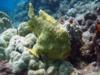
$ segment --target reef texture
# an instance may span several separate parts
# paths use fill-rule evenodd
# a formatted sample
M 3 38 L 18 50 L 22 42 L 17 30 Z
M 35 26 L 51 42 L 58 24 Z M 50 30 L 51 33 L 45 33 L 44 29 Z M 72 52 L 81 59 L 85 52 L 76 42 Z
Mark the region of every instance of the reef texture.
M 100 5 L 100 1 L 98 0 L 87 0 L 89 1 L 85 0 L 77 0 L 79 1 L 75 0 L 40 0 L 42 1 L 38 0 L 31 0 L 35 10 L 35 13 L 38 14 L 38 11 L 41 9 L 45 10 L 47 12 L 51 15 L 58 19 L 62 17 L 63 15 L 66 19 L 67 18 L 71 16 L 75 17 L 79 16 L 78 17 L 85 14 L 86 13 L 90 11 L 94 11 L 99 9 L 98 8 L 100 7 L 99 3 Z M 18 8 L 16 12 L 16 17 L 14 18 L 17 18 L 21 21 L 20 19 L 21 19 L 21 17 L 25 17 L 22 19 L 25 20 L 23 21 L 28 20 L 27 13 L 27 9 L 28 11 L 27 6 L 29 1 L 25 0 L 20 0 L 22 1 L 18 4 Z M 97 12 L 97 14 L 99 14 L 98 10 Z M 18 14 L 19 16 L 20 14 L 20 18 L 19 18 Z M 26 9 L 25 7 L 26 4 Z M 24 6 L 21 6 L 22 5 Z
M 100 8 L 96 9 L 94 12 L 90 11 L 85 13 L 80 17 L 80 15 L 77 15 L 77 17 L 68 17 L 67 20 L 63 17 L 58 20 L 57 20 L 52 16 L 51 16 L 43 10 L 39 10 L 39 15 L 35 15 L 36 10 L 34 9 L 32 4 L 30 1 L 29 5 L 29 9 L 28 14 L 29 20 L 25 22 L 21 22 L 18 27 L 19 28 L 14 28 L 10 26 L 10 21 L 7 20 L 7 22 L 6 26 L 3 24 L 4 27 L 8 26 L 9 26 L 8 29 L 2 31 L 2 33 L 0 33 L 0 75 L 99 75 L 100 73 L 100 47 L 100 12 Z M 0 17 L 7 17 L 7 19 L 9 18 L 8 16 L 1 14 Z M 58 0 L 50 0 L 47 2 L 55 2 Z M 70 4 L 71 3 L 75 3 L 76 0 L 71 0 Z
M 5 13 L 4 12 L 0 12 L 0 33 L 9 28 L 13 26 L 11 26 L 11 21 L 9 16 Z

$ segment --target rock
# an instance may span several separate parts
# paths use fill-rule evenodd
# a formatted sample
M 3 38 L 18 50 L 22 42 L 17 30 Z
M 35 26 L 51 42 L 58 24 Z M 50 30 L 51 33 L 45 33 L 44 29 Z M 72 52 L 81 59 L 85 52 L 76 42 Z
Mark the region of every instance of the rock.
M 46 66 L 46 62 L 42 62 L 40 59 L 39 64 L 39 69 L 45 68 Z
M 41 69 L 37 70 L 29 70 L 27 75 L 46 75 L 46 73 L 44 69 Z
M 98 25 L 99 23 L 100 25 L 100 16 L 98 16 L 96 21 Z
M 62 63 L 59 68 L 59 75 L 70 75 L 74 69 L 71 63 L 65 61 L 65 62 Z
M 83 32 L 82 36 L 82 40 L 84 43 L 88 43 L 89 42 L 91 37 L 91 33 L 88 31 L 84 31 L 86 32 Z
M 10 41 L 9 46 L 14 46 L 15 50 L 16 50 L 21 53 L 26 49 L 24 46 L 25 42 L 25 38 L 18 35 L 16 35 L 12 37 Z
M 91 73 L 92 75 L 93 72 L 97 72 L 98 71 L 98 67 L 97 62 L 91 62 L 90 64 L 86 66 L 83 70 L 83 72 L 88 73 L 86 74 Z
M 39 68 L 39 64 L 37 60 L 31 59 L 29 63 L 29 69 L 37 70 Z
M 18 34 L 22 36 L 26 36 L 27 34 L 31 33 L 31 30 L 27 22 L 23 22 L 19 24 L 18 30 Z
M 36 35 L 35 37 L 34 33 L 29 33 L 29 34 L 25 36 L 25 40 L 26 42 L 25 46 L 29 48 L 32 48 L 36 42 Z
M 96 12 L 99 16 L 100 15 L 99 11 L 100 13 L 100 7 L 98 7 L 96 8 Z
M 0 60 L 5 59 L 5 49 L 7 46 L 7 45 L 6 41 L 2 38 L 0 36 Z
M 4 47 L 3 48 L 7 47 L 7 43 L 1 36 L 0 39 L 0 47 Z
M 0 48 L 1 52 L 4 52 L 0 55 L 6 55 L 8 59 L 10 56 L 11 50 L 12 52 L 15 48 L 14 49 L 14 45 L 8 45 L 10 40 L 13 36 L 17 34 L 17 30 L 12 28 L 10 28 L 8 29 L 1 34 L 0 39 Z M 11 41 L 10 43 L 12 43 Z M 15 42 L 14 43 L 15 45 Z M 8 47 L 7 48 L 7 46 L 8 46 Z
M 4 48 L 1 48 L 0 46 L 0 60 L 4 60 L 5 59 L 5 55 Z
M 1 34 L 1 36 L 6 42 L 7 40 L 7 44 L 9 42 L 11 38 L 15 35 L 17 35 L 17 30 L 13 28 L 10 28 L 8 29 Z
M 21 55 L 18 51 L 12 51 L 10 55 L 10 57 L 9 64 L 10 64 L 12 69 L 14 73 L 21 72 L 22 70 L 26 70 L 28 68 L 28 64 L 30 59 L 30 55 L 28 51 L 24 51 Z
M 81 70 L 74 69 L 74 71 L 70 74 L 73 75 L 82 75 L 80 74 L 84 75 L 83 74 Z
M 19 60 L 21 56 L 21 54 L 20 53 L 16 51 L 12 51 L 10 55 L 10 62 L 14 62 Z
M 86 13 L 84 17 L 85 21 L 88 20 L 96 20 L 97 19 L 97 15 L 95 13 L 89 12 L 90 13 Z
M 82 14 L 77 14 L 76 19 L 78 21 L 79 25 L 83 25 L 84 21 L 84 15 Z
M 11 67 L 14 73 L 21 72 L 23 70 L 28 68 L 28 64 L 31 57 L 30 54 L 27 49 L 24 45 L 25 41 L 24 40 L 25 38 L 18 35 L 16 35 L 12 37 L 10 41 L 9 45 L 6 49 L 5 52 L 7 57 L 10 57 L 8 59 L 10 64 L 11 64 L 12 67 Z
M 70 8 L 72 9 L 69 9 L 67 13 L 69 17 L 70 16 L 75 16 L 77 12 L 78 11 L 74 8 Z
M 31 58 L 31 55 L 27 49 L 23 51 L 25 52 L 22 53 L 20 60 L 21 59 L 26 63 L 28 63 Z
M 86 66 L 84 66 L 84 68 L 79 70 L 75 69 L 74 70 L 71 75 L 99 75 L 98 69 L 96 63 L 97 62 L 93 62 L 91 63 Z
M 19 59 L 19 60 L 12 63 L 11 64 L 12 71 L 15 73 L 20 72 L 25 69 L 27 69 L 27 64 L 21 59 Z
M 6 59 L 9 59 L 10 57 L 11 52 L 14 51 L 15 51 L 15 47 L 13 46 L 8 46 L 5 50 Z
M 47 70 L 47 75 L 58 75 L 57 70 L 58 69 L 54 66 L 50 66 Z
M 93 20 L 87 20 L 86 22 L 86 26 L 89 28 L 94 22 Z
M 18 50 L 17 47 L 17 45 L 22 47 L 23 48 L 22 44 L 21 44 L 17 41 L 20 40 L 20 36 L 17 35 L 13 36 L 10 40 L 8 47 L 5 49 L 5 53 L 8 60 L 10 57 L 10 55 L 12 51 Z M 20 52 L 24 49 L 21 50 L 20 48 Z M 21 41 L 21 43 L 22 43 L 22 42 Z
M 1 61 L 0 62 L 0 75 L 14 75 L 14 72 L 13 74 L 10 66 L 7 62 L 8 61 L 3 60 Z

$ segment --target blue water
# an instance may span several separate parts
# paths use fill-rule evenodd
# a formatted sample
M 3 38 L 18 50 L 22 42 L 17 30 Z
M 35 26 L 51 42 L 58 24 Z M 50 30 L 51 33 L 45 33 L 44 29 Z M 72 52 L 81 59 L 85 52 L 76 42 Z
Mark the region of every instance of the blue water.
M 12 16 L 16 8 L 18 3 L 20 3 L 24 1 L 24 2 L 28 2 L 29 0 L 0 0 L 0 11 L 3 11 L 7 13 Z M 43 7 L 43 9 L 51 9 L 54 12 L 56 11 L 56 7 L 58 7 L 59 6 L 59 1 L 61 1 L 61 0 L 59 0 L 53 3 L 50 3 L 47 0 L 44 0 L 44 2 L 42 2 L 43 0 L 32 0 L 32 2 L 35 9 L 36 9 L 36 13 L 37 13 L 37 10 L 41 9 L 41 6 Z M 62 0 L 62 1 L 64 1 Z M 54 7 L 55 7 L 55 8 Z M 18 8 L 17 8 L 18 9 Z M 20 9 L 20 8 L 19 9 Z
M 27 12 L 26 8 L 27 8 L 25 4 L 25 3 L 29 4 L 28 3 L 29 0 L 0 0 L 0 11 L 4 12 L 9 15 L 11 19 L 14 24 L 18 23 L 24 20 L 26 20 L 26 18 L 23 18 L 27 16 L 26 13 L 27 15 L 26 11 Z M 25 13 L 23 13 L 21 12 L 25 11 Z M 24 8 L 22 8 L 23 5 Z M 22 13 L 22 15 L 19 14 Z M 19 5 L 21 6 L 18 6 Z M 27 6 L 28 6 L 29 5 L 27 5 Z
M 15 21 L 23 21 L 27 19 L 27 14 L 28 4 L 29 0 L 0 0 L 0 11 L 2 11 L 6 13 Z M 32 0 L 33 5 L 35 10 L 35 13 L 38 14 L 38 12 L 41 8 L 44 9 L 49 9 L 53 12 L 56 12 L 57 9 L 55 8 L 59 6 L 59 2 L 60 0 L 57 1 L 53 3 L 54 2 L 50 3 L 46 0 L 44 0 L 44 3 L 43 0 Z M 21 6 L 18 6 L 19 5 Z
M 8 15 L 13 15 L 15 9 L 17 4 L 20 0 L 0 0 L 0 11 L 2 11 L 8 13 Z

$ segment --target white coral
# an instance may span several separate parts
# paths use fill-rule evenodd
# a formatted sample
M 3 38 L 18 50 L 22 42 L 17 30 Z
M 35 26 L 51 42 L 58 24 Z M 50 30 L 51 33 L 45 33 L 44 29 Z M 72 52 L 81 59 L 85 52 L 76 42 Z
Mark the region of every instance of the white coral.
M 26 36 L 25 37 L 25 42 L 26 40 L 25 46 L 29 47 L 27 48 L 32 48 L 33 46 L 36 42 L 36 35 L 35 37 L 34 33 L 31 33 Z
M 13 28 L 10 28 L 8 29 L 1 34 L 1 36 L 5 41 L 9 42 L 9 41 L 12 37 L 13 36 L 17 34 L 17 30 Z
M 27 22 L 23 22 L 19 24 L 18 31 L 19 35 L 24 36 L 25 36 L 31 32 L 31 30 Z

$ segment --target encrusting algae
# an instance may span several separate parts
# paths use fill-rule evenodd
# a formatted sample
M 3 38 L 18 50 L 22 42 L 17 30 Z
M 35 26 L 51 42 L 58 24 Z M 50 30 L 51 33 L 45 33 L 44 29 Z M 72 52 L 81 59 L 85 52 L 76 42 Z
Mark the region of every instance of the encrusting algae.
M 58 59 L 62 59 L 62 60 L 67 56 L 69 55 L 71 50 L 70 47 L 70 43 L 69 36 L 66 30 L 64 30 L 66 29 L 62 27 L 52 16 L 48 15 L 45 11 L 41 10 L 40 9 L 39 16 L 37 16 L 33 15 L 35 13 L 33 12 L 34 13 L 29 13 L 30 21 L 29 19 L 28 23 L 31 29 L 37 37 L 37 39 L 36 43 L 32 49 L 29 49 L 29 50 L 33 55 L 34 56 L 38 57 L 41 56 L 49 58 L 47 59 L 51 59 L 55 60 Z M 29 5 L 29 11 L 30 11 L 34 10 L 30 7 L 33 7 Z M 32 18 L 31 16 L 32 15 Z

